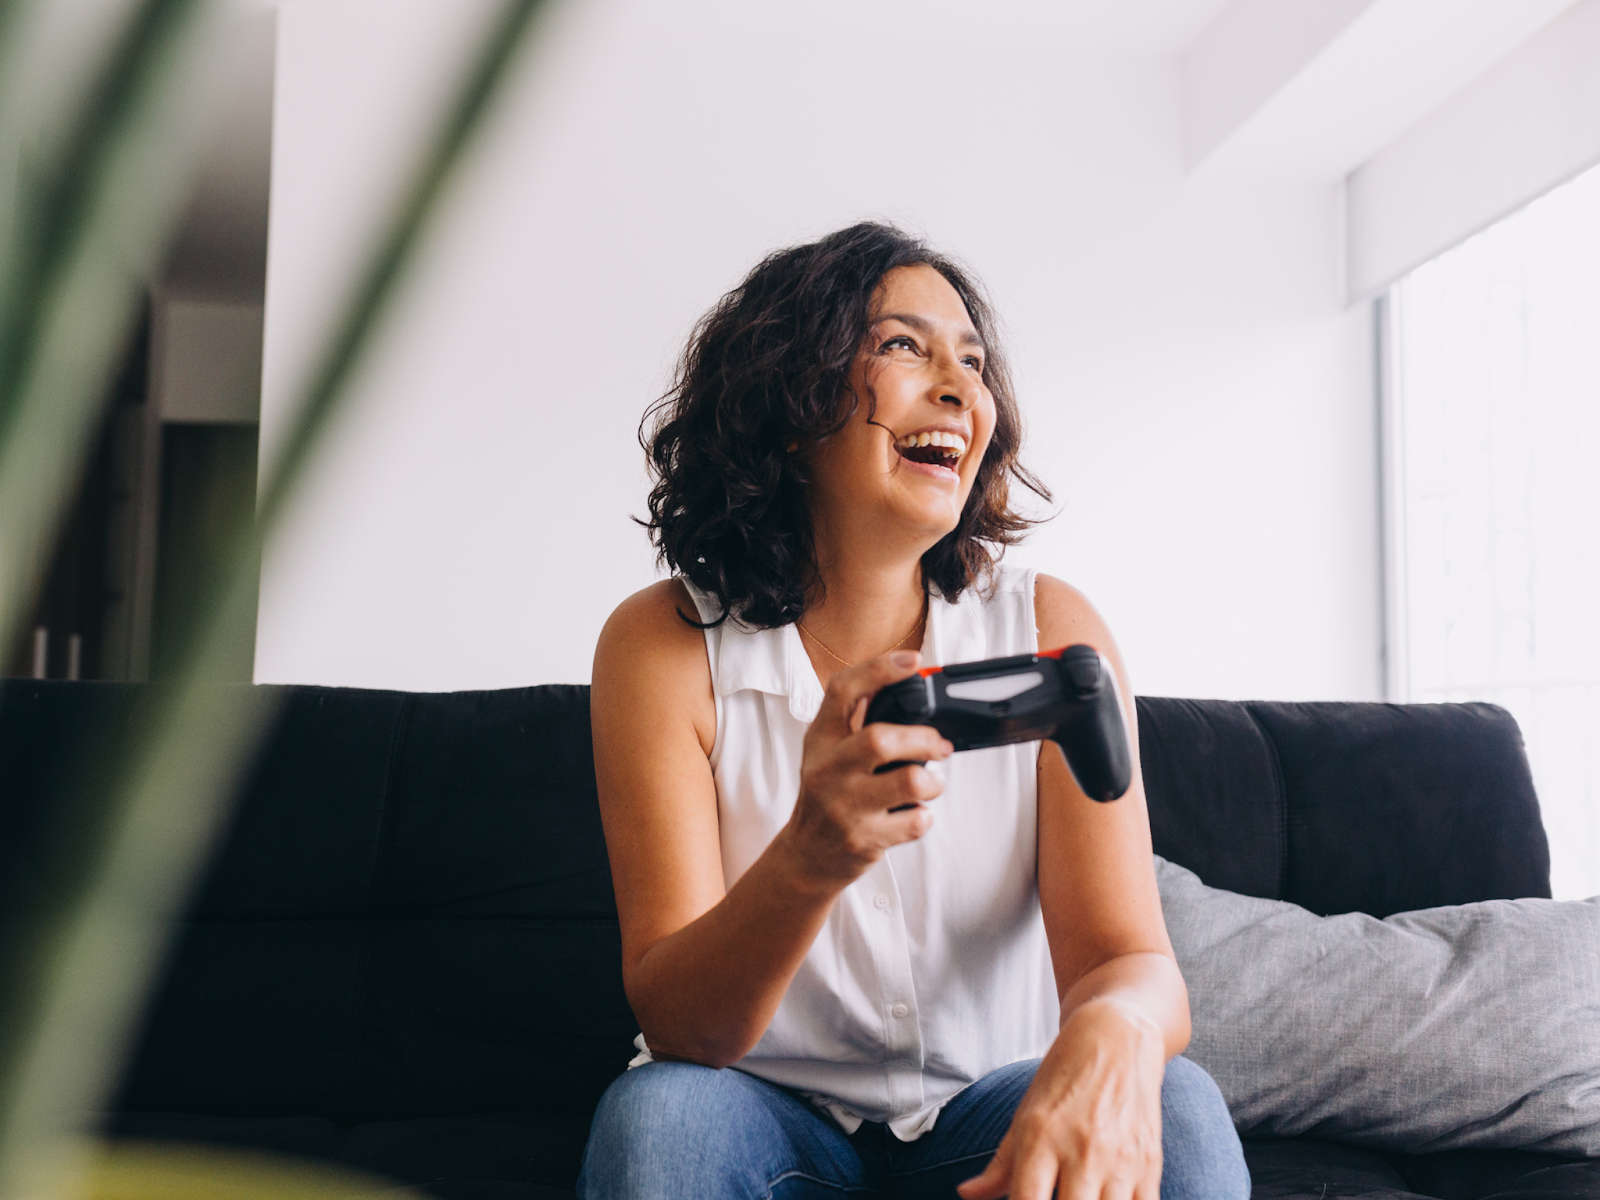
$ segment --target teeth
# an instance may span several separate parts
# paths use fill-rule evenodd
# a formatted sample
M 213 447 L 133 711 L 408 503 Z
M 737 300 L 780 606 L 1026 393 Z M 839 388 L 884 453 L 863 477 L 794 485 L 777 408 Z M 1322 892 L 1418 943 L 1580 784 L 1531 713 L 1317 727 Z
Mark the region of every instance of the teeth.
M 934 431 L 908 435 L 898 440 L 898 446 L 906 449 L 933 446 L 943 448 L 949 452 L 945 457 L 959 458 L 966 450 L 966 442 L 960 435 L 941 431 Z

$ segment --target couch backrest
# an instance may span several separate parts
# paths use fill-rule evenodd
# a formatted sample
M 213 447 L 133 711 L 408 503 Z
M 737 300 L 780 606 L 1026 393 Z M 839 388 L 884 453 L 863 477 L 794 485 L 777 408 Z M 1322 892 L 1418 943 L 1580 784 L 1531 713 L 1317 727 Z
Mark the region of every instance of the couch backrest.
M 586 687 L 554 687 L 433 695 L 303 687 L 281 688 L 282 712 L 240 790 L 230 831 L 198 888 L 117 1103 L 123 1109 L 237 1115 L 315 1115 L 348 1120 L 534 1108 L 586 1114 L 631 1055 L 636 1026 L 621 990 L 619 933 L 595 794 Z M 0 781 L 27 780 L 33 795 L 5 786 L 0 809 L 50 807 L 49 765 L 36 750 L 67 766 L 84 724 L 115 725 L 135 689 L 10 681 L 0 691 Z
M 1399 705 L 1368 703 L 1249 703 L 1140 697 L 1138 701 L 1141 755 L 1156 852 L 1194 871 L 1210 886 L 1292 902 L 1322 915 L 1359 910 L 1376 916 L 1487 899 L 1550 896 L 1549 851 L 1519 729 L 1507 711 L 1488 704 Z
M 150 1010 L 118 1104 L 124 1109 L 255 1116 L 316 1115 L 346 1121 L 522 1108 L 586 1114 L 629 1057 L 636 1027 L 621 988 L 616 913 L 595 796 L 586 687 L 553 686 L 490 692 L 422 694 L 302 687 L 276 688 L 282 713 L 240 787 L 230 829 L 199 885 Z M 1317 911 L 1388 911 L 1501 896 L 1548 895 L 1548 853 L 1515 723 L 1491 706 L 1261 704 L 1140 698 L 1140 742 L 1156 849 L 1219 887 L 1293 900 Z M 94 767 L 90 736 L 126 724 L 136 687 L 7 681 L 0 693 L 0 917 L 20 910 L 50 885 L 38 876 L 39 847 L 80 836 L 77 811 L 59 804 L 62 789 Z

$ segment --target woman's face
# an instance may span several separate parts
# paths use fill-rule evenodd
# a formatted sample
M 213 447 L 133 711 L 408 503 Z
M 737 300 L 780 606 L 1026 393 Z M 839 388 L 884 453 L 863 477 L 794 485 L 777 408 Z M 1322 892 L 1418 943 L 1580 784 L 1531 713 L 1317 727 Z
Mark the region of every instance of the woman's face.
M 818 534 L 864 532 L 875 537 L 906 535 L 929 546 L 956 527 L 995 425 L 995 400 L 981 379 L 986 351 L 957 292 L 935 268 L 919 265 L 894 269 L 884 277 L 873 298 L 871 322 L 850 376 L 858 404 L 849 424 L 811 450 L 813 520 Z

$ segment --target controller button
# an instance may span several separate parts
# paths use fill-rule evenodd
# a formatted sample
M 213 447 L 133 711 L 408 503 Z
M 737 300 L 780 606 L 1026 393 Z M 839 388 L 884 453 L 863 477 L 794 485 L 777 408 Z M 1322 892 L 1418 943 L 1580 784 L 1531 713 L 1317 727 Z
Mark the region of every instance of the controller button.
M 891 1013 L 894 1018 L 902 1019 L 908 1016 L 910 1011 L 909 1006 L 903 1003 L 897 1003 L 891 1008 Z
M 1009 657 L 946 665 L 942 671 L 948 678 L 960 678 L 973 675 L 991 675 L 1029 668 L 1038 665 L 1039 655 L 1025 654 Z
M 890 908 L 891 904 L 891 899 L 887 894 L 880 892 L 874 898 L 873 902 L 875 906 L 881 910 L 886 910 Z
M 1044 683 L 1044 675 L 1037 670 L 966 680 L 948 685 L 945 690 L 947 696 L 953 699 L 995 704 L 1008 701 Z
M 1092 691 L 1100 685 L 1100 664 L 1097 658 L 1075 658 L 1065 664 L 1070 678 L 1075 687 L 1084 691 Z

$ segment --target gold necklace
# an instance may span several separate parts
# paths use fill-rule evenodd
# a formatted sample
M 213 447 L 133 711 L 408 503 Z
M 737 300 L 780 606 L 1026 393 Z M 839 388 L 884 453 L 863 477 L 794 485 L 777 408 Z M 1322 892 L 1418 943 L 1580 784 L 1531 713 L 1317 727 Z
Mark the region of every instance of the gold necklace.
M 844 659 L 829 648 L 797 618 L 795 623 L 799 630 L 807 635 L 825 653 L 848 668 L 857 665 Z M 925 594 L 923 609 L 910 629 L 895 643 L 882 653 L 889 653 L 900 648 L 917 630 L 926 619 L 928 601 Z

